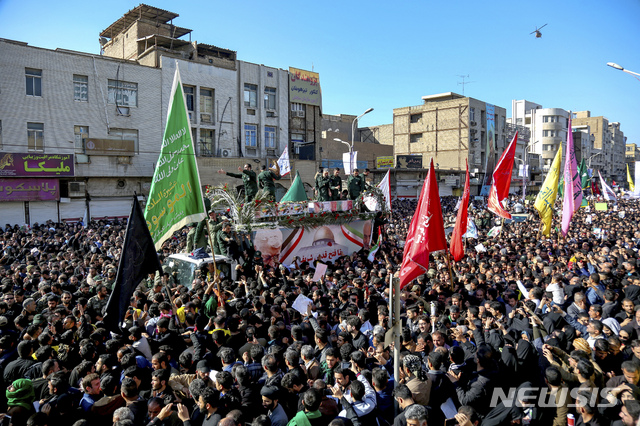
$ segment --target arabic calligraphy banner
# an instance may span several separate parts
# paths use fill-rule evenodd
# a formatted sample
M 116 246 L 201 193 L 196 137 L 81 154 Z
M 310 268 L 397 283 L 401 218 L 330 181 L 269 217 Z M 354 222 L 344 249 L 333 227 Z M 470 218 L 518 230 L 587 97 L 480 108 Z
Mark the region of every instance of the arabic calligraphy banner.
M 372 220 L 367 221 L 355 221 L 341 225 L 328 225 L 310 229 L 296 228 L 261 229 L 253 233 L 252 237 L 255 248 L 262 254 L 264 264 L 272 266 L 277 262 L 287 265 L 293 264 L 293 257 L 297 255 L 299 264 L 303 262 L 311 263 L 319 258 L 322 262 L 334 261 L 341 256 L 348 256 L 363 249 L 368 252 L 371 244 Z
M 290 67 L 289 70 L 289 82 L 290 102 L 316 106 L 321 106 L 322 102 L 320 85 L 319 80 L 319 73 L 311 72 Z
M 74 154 L 48 154 L 26 153 L 4 153 L 0 152 L 0 176 L 23 177 L 74 177 Z
M 6 179 L 0 178 L 0 201 L 50 201 L 59 199 L 59 179 Z
M 186 105 L 179 73 L 176 61 L 176 69 L 169 104 L 166 123 L 160 155 L 155 170 L 144 214 L 146 222 L 151 234 L 156 249 L 160 249 L 164 241 L 172 236 L 173 232 L 192 222 L 196 222 L 205 218 L 205 209 L 192 136 Z

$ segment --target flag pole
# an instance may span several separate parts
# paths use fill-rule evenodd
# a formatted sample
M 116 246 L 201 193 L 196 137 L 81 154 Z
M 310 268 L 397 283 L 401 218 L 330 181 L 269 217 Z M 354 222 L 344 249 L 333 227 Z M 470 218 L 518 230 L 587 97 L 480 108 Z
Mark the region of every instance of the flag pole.
M 212 238 L 211 233 L 211 231 L 208 217 L 204 219 L 206 222 L 208 237 L 211 248 L 211 253 L 213 261 L 214 269 L 214 281 L 216 281 L 216 284 L 219 296 L 221 299 L 220 282 L 218 279 L 217 281 L 218 272 L 215 257 L 215 252 Z
M 447 252 L 447 260 L 448 268 L 450 276 L 451 291 L 453 292 L 454 290 L 453 276 L 452 271 L 450 253 L 448 249 Z

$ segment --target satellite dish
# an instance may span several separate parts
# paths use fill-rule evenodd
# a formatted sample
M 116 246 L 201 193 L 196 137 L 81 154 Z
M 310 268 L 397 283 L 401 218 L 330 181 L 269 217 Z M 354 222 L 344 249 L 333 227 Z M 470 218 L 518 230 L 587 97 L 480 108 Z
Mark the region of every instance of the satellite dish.
M 104 37 L 100 37 L 99 40 L 100 45 L 103 46 L 108 42 L 108 39 Z

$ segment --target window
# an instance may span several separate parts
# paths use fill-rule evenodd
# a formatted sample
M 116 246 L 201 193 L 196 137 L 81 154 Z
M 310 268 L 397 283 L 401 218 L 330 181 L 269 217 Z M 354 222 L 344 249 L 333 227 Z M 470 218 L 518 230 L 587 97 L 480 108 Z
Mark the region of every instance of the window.
M 245 135 L 245 145 L 248 147 L 256 148 L 257 146 L 257 126 L 253 124 L 246 124 L 244 125 Z
M 246 83 L 244 85 L 244 103 L 245 107 L 256 108 L 257 106 L 257 85 Z
M 214 111 L 213 106 L 213 102 L 214 90 L 210 89 L 202 88 L 200 90 L 200 115 L 201 123 L 214 123 L 214 117 L 213 113 Z
M 531 123 L 531 117 L 526 117 L 525 120 L 525 125 L 530 125 Z M 518 124 L 522 124 L 520 123 L 522 122 L 518 123 Z M 521 121 L 520 118 L 519 120 Z
M 2 147 L 2 122 L 0 119 L 0 147 Z
M 410 142 L 413 143 L 421 142 L 422 140 L 422 135 L 421 133 L 417 133 L 415 134 L 411 134 L 410 137 Z
M 422 118 L 422 114 L 421 113 L 419 114 L 411 114 L 410 119 L 411 123 L 415 124 L 420 122 Z
M 268 148 L 275 148 L 276 146 L 276 127 L 270 126 L 265 126 L 265 147 Z
M 543 122 L 548 123 L 548 122 L 550 123 L 559 122 L 559 117 L 557 116 L 543 116 Z
M 305 110 L 303 104 L 297 103 L 292 103 L 291 106 L 291 112 L 292 110 L 291 116 L 294 117 L 305 117 Z
M 471 107 L 469 113 L 469 115 L 470 121 L 474 121 L 476 120 L 475 115 L 475 108 L 473 107 Z
M 88 139 L 89 131 L 88 126 L 74 126 L 75 147 L 76 153 L 80 153 L 84 154 L 86 149 L 86 140 Z
M 213 156 L 213 148 L 214 134 L 214 130 L 210 129 L 200 129 L 200 143 L 199 150 L 200 156 Z
M 117 139 L 118 138 L 121 140 L 134 140 L 134 149 L 135 153 L 138 153 L 139 147 L 138 134 L 138 130 L 132 129 L 123 129 L 111 128 L 109 135 Z
M 193 120 L 194 104 L 194 98 L 195 88 L 192 86 L 183 86 L 183 90 L 185 97 L 186 104 L 190 119 Z
M 26 82 L 26 96 L 32 96 L 41 97 L 42 74 L 42 70 L 37 69 L 25 68 Z
M 264 108 L 268 110 L 275 110 L 276 108 L 276 88 L 266 87 L 265 86 L 264 93 Z
M 27 123 L 28 146 L 28 150 L 31 151 L 44 152 L 44 123 Z
M 108 79 L 108 103 L 118 105 L 116 106 L 131 107 L 137 107 L 137 95 L 138 85 L 135 83 Z
M 73 74 L 74 94 L 74 101 L 88 102 L 88 76 L 78 75 Z

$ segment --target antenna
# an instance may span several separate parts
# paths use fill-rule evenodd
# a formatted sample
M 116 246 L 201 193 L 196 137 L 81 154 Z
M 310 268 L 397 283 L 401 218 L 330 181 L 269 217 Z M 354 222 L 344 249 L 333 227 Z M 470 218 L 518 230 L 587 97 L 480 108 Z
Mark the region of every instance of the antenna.
M 469 75 L 458 75 L 458 77 L 462 78 L 462 82 L 459 82 L 456 84 L 461 85 L 462 85 L 462 93 L 464 97 L 465 91 L 465 85 L 467 84 L 474 83 L 474 81 L 466 81 L 464 80 L 469 78 Z

